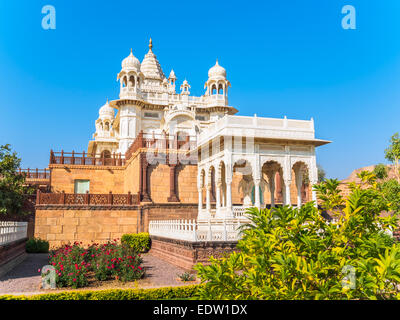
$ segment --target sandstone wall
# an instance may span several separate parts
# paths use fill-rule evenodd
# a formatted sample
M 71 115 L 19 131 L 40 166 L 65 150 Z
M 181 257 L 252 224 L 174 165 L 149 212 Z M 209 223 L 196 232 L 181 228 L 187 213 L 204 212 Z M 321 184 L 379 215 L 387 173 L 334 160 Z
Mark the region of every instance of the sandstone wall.
M 50 208 L 42 209 L 38 207 L 36 211 L 35 226 L 35 236 L 49 241 L 51 248 L 55 248 L 67 243 L 72 243 L 75 241 L 81 241 L 86 244 L 90 244 L 91 241 L 98 242 L 106 242 L 113 239 L 119 238 L 126 233 L 137 233 L 140 222 L 136 205 L 129 209 L 122 209 L 114 208 L 110 209 L 102 208 L 65 208 Z
M 148 176 L 148 181 L 147 179 L 148 187 L 148 192 L 151 199 L 154 203 L 164 203 L 168 202 L 167 200 L 170 195 L 170 169 L 168 165 L 164 164 L 158 164 L 156 165 L 151 165 L 147 168 Z
M 135 153 L 132 157 L 128 162 L 126 168 L 123 173 L 124 177 L 124 193 L 128 193 L 129 191 L 134 194 L 134 193 L 138 193 L 140 188 L 140 162 L 139 153 Z
M 177 189 L 177 195 L 181 203 L 198 203 L 197 175 L 197 165 L 179 165 L 176 170 L 177 182 L 176 191 Z
M 90 180 L 89 193 L 107 193 L 111 191 L 114 193 L 125 193 L 124 186 L 124 172 L 123 167 L 110 167 L 88 166 L 66 166 L 65 168 L 57 167 L 53 167 L 51 173 L 51 184 L 52 192 L 60 192 L 64 190 L 67 193 L 74 193 L 74 180 L 79 179 L 86 180 Z

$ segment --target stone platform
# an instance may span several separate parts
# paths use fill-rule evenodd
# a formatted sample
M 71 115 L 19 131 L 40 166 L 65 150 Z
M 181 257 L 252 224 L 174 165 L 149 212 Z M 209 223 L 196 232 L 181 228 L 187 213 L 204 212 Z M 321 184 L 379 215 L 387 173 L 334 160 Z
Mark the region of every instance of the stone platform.
M 155 236 L 151 236 L 151 248 L 150 253 L 154 256 L 158 257 L 161 259 L 186 270 L 192 271 L 194 265 L 198 263 L 209 264 L 209 258 L 212 256 L 216 258 L 219 258 L 234 251 L 239 251 L 236 249 L 237 241 L 198 241 L 194 242 L 192 241 L 180 240 Z

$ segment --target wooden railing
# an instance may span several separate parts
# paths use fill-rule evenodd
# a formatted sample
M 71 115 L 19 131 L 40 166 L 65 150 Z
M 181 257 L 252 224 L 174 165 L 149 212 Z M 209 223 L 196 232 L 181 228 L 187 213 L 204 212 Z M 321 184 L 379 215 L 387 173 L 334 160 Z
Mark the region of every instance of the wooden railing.
M 26 175 L 26 179 L 50 179 L 50 171 L 47 169 L 33 169 L 27 168 L 29 169 L 23 169 L 19 168 L 19 174 L 24 174 Z
M 82 153 L 68 152 L 60 151 L 62 152 L 54 152 L 51 149 L 50 154 L 50 164 L 57 164 L 80 165 L 108 166 L 121 166 L 125 165 L 125 159 L 122 158 L 121 154 L 114 154 L 109 158 L 105 157 L 101 155 L 96 155 L 88 154 L 83 151 Z
M 146 138 L 142 130 L 138 135 L 125 154 L 125 159 L 129 160 L 136 151 L 141 148 L 145 148 L 157 150 L 166 150 L 170 149 L 179 150 L 193 150 L 197 147 L 197 142 L 192 139 L 188 134 L 183 140 L 179 139 L 177 135 L 160 134 L 156 135 L 149 135 L 148 134 Z
M 71 205 L 94 206 L 98 205 L 101 206 L 129 206 L 139 204 L 139 195 L 128 192 L 128 194 L 113 194 L 111 191 L 107 194 L 91 194 L 88 192 L 84 194 L 73 193 L 75 194 L 60 192 L 62 193 L 43 193 L 38 190 L 36 197 L 36 205 Z

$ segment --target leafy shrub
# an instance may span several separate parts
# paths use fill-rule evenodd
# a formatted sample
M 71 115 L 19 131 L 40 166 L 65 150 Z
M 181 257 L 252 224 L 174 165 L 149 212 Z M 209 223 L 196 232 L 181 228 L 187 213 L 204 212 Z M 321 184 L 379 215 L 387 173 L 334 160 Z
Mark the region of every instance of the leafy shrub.
M 195 279 L 194 275 L 188 272 L 185 272 L 185 273 L 178 275 L 181 281 L 185 282 L 188 281 L 194 281 Z
M 374 175 L 375 174 L 378 179 L 383 179 L 387 178 L 388 175 L 386 166 L 383 164 L 379 164 L 377 165 L 376 165 L 373 171 Z
M 158 300 L 165 299 L 169 300 L 174 299 L 189 299 L 196 296 L 201 285 L 186 285 L 188 286 L 166 287 L 150 289 L 119 289 L 97 290 L 67 291 L 57 293 L 41 294 L 29 296 L 19 295 L 16 296 L 12 295 L 0 295 L 0 300 Z
M 39 238 L 32 238 L 26 241 L 26 252 L 31 253 L 48 253 L 49 251 L 49 242 L 45 240 L 43 240 Z
M 50 253 L 50 264 L 54 266 L 56 270 L 56 283 L 58 287 L 70 287 L 77 288 L 87 286 L 88 280 L 91 276 L 100 281 L 108 280 L 113 278 L 124 282 L 139 279 L 144 275 L 144 270 L 140 265 L 142 262 L 140 255 L 136 255 L 135 251 L 126 245 L 119 245 L 115 241 L 100 245 L 95 243 L 85 249 L 76 242 L 72 245 L 66 245 L 54 252 Z
M 376 177 L 370 173 L 361 173 L 362 185 L 350 184 L 351 193 L 345 202 L 339 195 L 336 181 L 329 180 L 322 182 L 317 191 L 323 208 L 332 208 L 337 216 L 334 222 L 329 222 L 323 218 L 320 212 L 311 201 L 300 208 L 294 208 L 289 206 L 259 210 L 253 207 L 247 211 L 251 222 L 243 228 L 243 238 L 238 244 L 239 251 L 221 259 L 210 258 L 211 266 L 197 265 L 198 275 L 204 284 L 200 291 L 200 298 L 211 299 L 381 299 L 400 299 L 400 244 L 393 242 L 391 238 L 383 233 L 398 227 L 397 215 L 379 216 L 382 211 L 391 212 L 391 203 L 387 201 L 376 183 Z
M 136 234 L 124 234 L 121 239 L 121 242 L 129 246 L 134 249 L 134 251 L 139 253 L 142 252 L 147 252 L 150 248 L 150 237 L 149 233 L 138 233 Z

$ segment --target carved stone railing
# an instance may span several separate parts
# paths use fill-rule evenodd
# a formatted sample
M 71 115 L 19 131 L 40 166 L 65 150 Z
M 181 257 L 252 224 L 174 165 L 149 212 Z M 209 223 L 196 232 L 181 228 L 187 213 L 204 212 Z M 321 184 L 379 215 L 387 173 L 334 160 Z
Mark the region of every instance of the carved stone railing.
M 212 219 L 208 220 L 199 221 L 189 220 L 154 220 L 149 222 L 149 234 L 152 236 L 156 236 L 179 240 L 192 241 L 190 242 L 205 241 L 237 241 L 241 239 L 240 226 L 247 221 L 246 220 L 236 219 Z
M 77 205 L 88 206 L 128 206 L 135 205 L 139 204 L 139 198 L 138 194 L 131 194 L 129 191 L 128 194 L 113 194 L 111 191 L 107 194 L 91 194 L 88 192 L 83 194 L 75 193 L 43 193 L 38 190 L 36 198 L 36 205 L 56 205 L 73 206 Z
M 150 235 L 163 237 L 176 239 L 190 241 L 197 241 L 197 223 L 193 220 L 154 220 L 149 222 L 149 233 Z
M 22 239 L 27 237 L 27 232 L 28 222 L 3 221 L 0 221 L 0 245 L 4 245 L 12 242 L 18 240 Z

